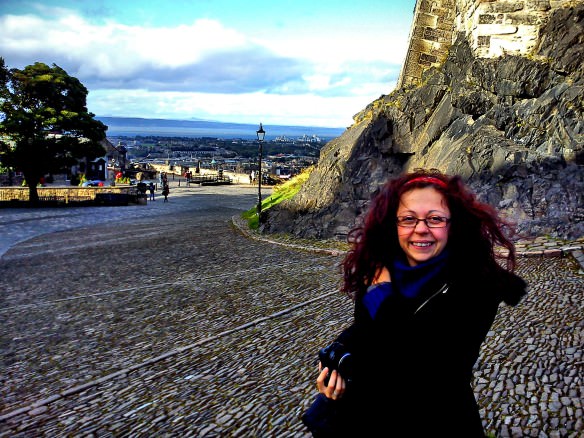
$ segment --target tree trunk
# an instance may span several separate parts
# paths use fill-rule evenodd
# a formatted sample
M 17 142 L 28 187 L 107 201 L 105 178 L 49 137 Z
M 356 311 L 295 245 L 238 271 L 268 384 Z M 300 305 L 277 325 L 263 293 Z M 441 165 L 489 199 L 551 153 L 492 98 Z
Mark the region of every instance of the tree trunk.
M 27 184 L 29 188 L 29 204 L 35 206 L 39 204 L 39 198 L 37 188 L 37 186 L 40 180 L 39 178 L 29 178 L 25 173 L 25 179 Z

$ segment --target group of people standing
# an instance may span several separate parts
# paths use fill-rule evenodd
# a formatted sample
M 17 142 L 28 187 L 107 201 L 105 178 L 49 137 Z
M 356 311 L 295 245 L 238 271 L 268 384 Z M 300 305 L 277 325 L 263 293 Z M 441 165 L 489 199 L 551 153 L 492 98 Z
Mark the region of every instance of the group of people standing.
M 169 189 L 169 185 L 167 176 L 165 172 L 161 172 L 159 177 L 160 183 L 162 187 L 162 192 L 161 192 L 164 197 L 164 202 L 168 202 L 168 196 L 170 191 Z M 153 182 L 149 182 L 148 189 L 150 193 L 150 201 L 155 201 L 155 192 L 156 188 Z

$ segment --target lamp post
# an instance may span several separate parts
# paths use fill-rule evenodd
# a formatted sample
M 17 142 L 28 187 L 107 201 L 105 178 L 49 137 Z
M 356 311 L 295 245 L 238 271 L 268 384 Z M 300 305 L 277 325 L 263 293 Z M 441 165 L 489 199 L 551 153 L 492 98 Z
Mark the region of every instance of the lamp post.
M 261 195 L 262 171 L 261 163 L 262 157 L 262 149 L 263 143 L 265 136 L 265 132 L 263 128 L 262 123 L 260 123 L 259 130 L 256 131 L 257 136 L 259 145 L 258 152 L 258 202 L 257 206 L 258 218 L 258 222 L 260 221 L 261 209 L 261 204 L 262 200 Z

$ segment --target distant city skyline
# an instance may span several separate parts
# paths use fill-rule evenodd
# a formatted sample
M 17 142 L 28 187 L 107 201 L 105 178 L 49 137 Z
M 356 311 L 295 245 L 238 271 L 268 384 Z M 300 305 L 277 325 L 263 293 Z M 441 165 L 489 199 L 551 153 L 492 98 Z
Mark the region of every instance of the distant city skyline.
M 258 124 L 244 124 L 197 120 L 152 119 L 105 117 L 96 117 L 108 126 L 107 136 L 111 138 L 123 136 L 191 137 L 209 137 L 227 139 L 239 138 L 249 140 L 257 139 L 256 131 Z M 305 136 L 315 136 L 328 140 L 342 135 L 343 128 L 304 126 L 264 125 L 267 141 L 282 137 L 299 138 Z
M 21 1 L 9 0 L 0 2 L 0 28 L 4 29 L 0 43 L 0 53 L 9 68 L 22 68 L 35 62 L 58 65 L 77 78 L 89 89 L 88 110 L 99 116 L 134 117 L 188 120 L 192 118 L 251 124 L 261 122 L 275 125 L 345 127 L 351 125 L 353 115 L 382 94 L 389 94 L 395 87 L 406 53 L 415 0 L 392 2 L 381 0 L 350 1 L 346 0 L 296 1 L 292 2 L 220 0 L 209 1 L 67 0 Z

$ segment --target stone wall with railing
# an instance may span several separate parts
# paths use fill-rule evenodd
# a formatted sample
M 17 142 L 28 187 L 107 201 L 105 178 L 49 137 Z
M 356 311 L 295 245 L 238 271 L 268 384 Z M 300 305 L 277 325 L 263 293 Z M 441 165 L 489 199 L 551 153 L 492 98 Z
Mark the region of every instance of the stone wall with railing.
M 52 201 L 60 203 L 87 202 L 93 202 L 110 197 L 115 196 L 136 197 L 136 188 L 132 186 L 125 186 L 105 187 L 38 187 L 37 190 L 40 202 Z M 29 187 L 2 187 L 0 190 L 0 203 L 24 201 L 25 202 L 29 201 Z

